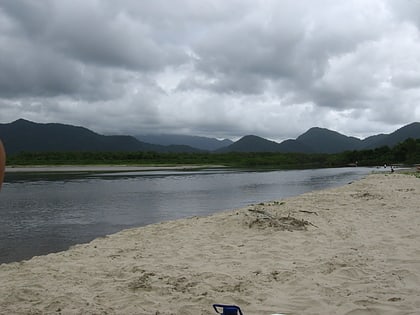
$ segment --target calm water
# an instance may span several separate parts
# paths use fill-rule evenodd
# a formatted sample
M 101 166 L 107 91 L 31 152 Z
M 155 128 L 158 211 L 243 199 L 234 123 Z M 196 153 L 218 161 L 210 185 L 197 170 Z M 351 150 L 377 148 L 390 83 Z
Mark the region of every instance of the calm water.
M 207 215 L 218 211 L 242 207 L 257 202 L 276 200 L 314 190 L 346 184 L 371 172 L 369 168 L 343 168 L 339 169 L 328 169 L 284 171 L 251 172 L 228 170 L 209 170 L 189 172 L 181 171 L 158 171 L 80 175 L 16 175 L 8 174 L 0 196 L 0 263 L 23 260 L 38 255 L 64 250 L 74 244 L 87 242 L 99 236 L 103 236 L 126 228 L 186 217 Z

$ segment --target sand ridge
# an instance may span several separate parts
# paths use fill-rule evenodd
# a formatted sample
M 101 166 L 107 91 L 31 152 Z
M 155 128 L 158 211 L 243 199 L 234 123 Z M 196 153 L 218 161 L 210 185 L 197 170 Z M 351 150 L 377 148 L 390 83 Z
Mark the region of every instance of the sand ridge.
M 205 217 L 198 217 L 161 223 L 127 230 L 74 247 L 64 252 L 37 257 L 27 261 L 0 265 L 0 314 L 213 314 L 211 305 L 215 303 L 238 304 L 246 315 L 279 313 L 292 314 L 345 314 L 349 315 L 372 314 L 420 314 L 420 224 L 419 207 L 420 178 L 400 174 L 376 174 L 342 187 L 307 193 L 296 197 L 254 205 Z

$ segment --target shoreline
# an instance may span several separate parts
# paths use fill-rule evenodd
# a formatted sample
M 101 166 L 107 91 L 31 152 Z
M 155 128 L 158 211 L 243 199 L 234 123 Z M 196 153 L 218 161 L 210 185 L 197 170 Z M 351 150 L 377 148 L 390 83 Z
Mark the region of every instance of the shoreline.
M 298 196 L 224 212 L 205 217 L 196 217 L 165 222 L 127 230 L 81 245 L 77 245 L 64 252 L 35 257 L 27 261 L 0 265 L 0 276 L 4 285 L 0 288 L 0 309 L 13 314 L 73 313 L 96 314 L 211 314 L 211 303 L 238 304 L 246 315 L 279 313 L 292 314 L 413 314 L 420 310 L 418 295 L 420 288 L 420 252 L 417 248 L 420 239 L 418 207 L 420 180 L 414 176 L 395 174 L 371 174 L 363 179 L 341 187 L 307 193 Z
M 165 166 L 141 166 L 119 165 L 76 165 L 42 166 L 33 165 L 29 166 L 6 166 L 6 174 L 9 173 L 61 173 L 84 172 L 125 172 L 148 171 L 171 170 L 191 170 L 207 168 L 225 168 L 225 166 L 219 165 L 187 165 Z
M 207 164 L 199 165 L 132 165 L 114 164 L 116 165 L 109 164 L 101 165 L 96 164 L 92 165 L 10 165 L 5 168 L 6 173 L 27 173 L 50 172 L 58 173 L 63 172 L 98 172 L 107 171 L 111 172 L 128 171 L 142 171 L 171 170 L 180 170 L 216 168 L 236 168 L 231 166 Z M 393 168 L 397 172 L 404 172 L 411 173 L 420 172 L 419 167 L 405 166 Z M 254 168 L 257 170 L 290 170 L 289 168 L 285 169 L 271 168 Z M 382 167 L 366 166 L 366 168 L 371 168 L 374 172 L 376 168 L 381 171 Z M 346 168 L 350 166 L 344 166 L 342 167 L 335 167 L 338 168 Z M 301 168 L 296 168 L 295 170 L 301 170 Z

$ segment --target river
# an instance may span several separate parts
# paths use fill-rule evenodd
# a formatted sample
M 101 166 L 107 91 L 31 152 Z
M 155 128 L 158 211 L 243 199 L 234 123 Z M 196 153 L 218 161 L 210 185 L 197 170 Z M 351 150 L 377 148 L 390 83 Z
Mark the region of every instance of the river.
M 228 169 L 210 169 L 190 171 L 180 170 L 168 170 L 108 173 L 104 172 L 73 174 L 8 174 L 0 196 L 0 263 L 4 263 L 28 259 L 34 256 L 65 250 L 71 245 L 88 242 L 97 237 L 104 236 L 128 228 L 187 217 L 208 215 L 219 211 L 243 207 L 250 204 L 275 200 L 304 193 L 310 191 L 342 185 L 361 178 L 372 171 L 371 168 L 348 168 L 278 171 L 248 171 Z

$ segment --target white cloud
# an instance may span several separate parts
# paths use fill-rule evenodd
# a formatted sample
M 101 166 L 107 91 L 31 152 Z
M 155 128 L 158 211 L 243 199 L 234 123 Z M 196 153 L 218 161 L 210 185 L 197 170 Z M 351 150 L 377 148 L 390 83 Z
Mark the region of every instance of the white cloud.
M 50 121 L 82 125 L 105 133 L 183 133 L 235 138 L 247 134 L 255 134 L 274 139 L 283 139 L 297 136 L 313 126 L 327 127 L 350 135 L 362 137 L 381 132 L 388 132 L 407 123 L 420 120 L 420 76 L 419 45 L 420 5 L 418 1 L 372 0 L 335 1 L 331 0 L 307 1 L 221 1 L 143 1 L 123 0 L 118 2 L 101 0 L 25 1 L 4 0 L 0 5 L 0 100 L 1 122 L 8 122 L 21 117 L 41 122 Z

